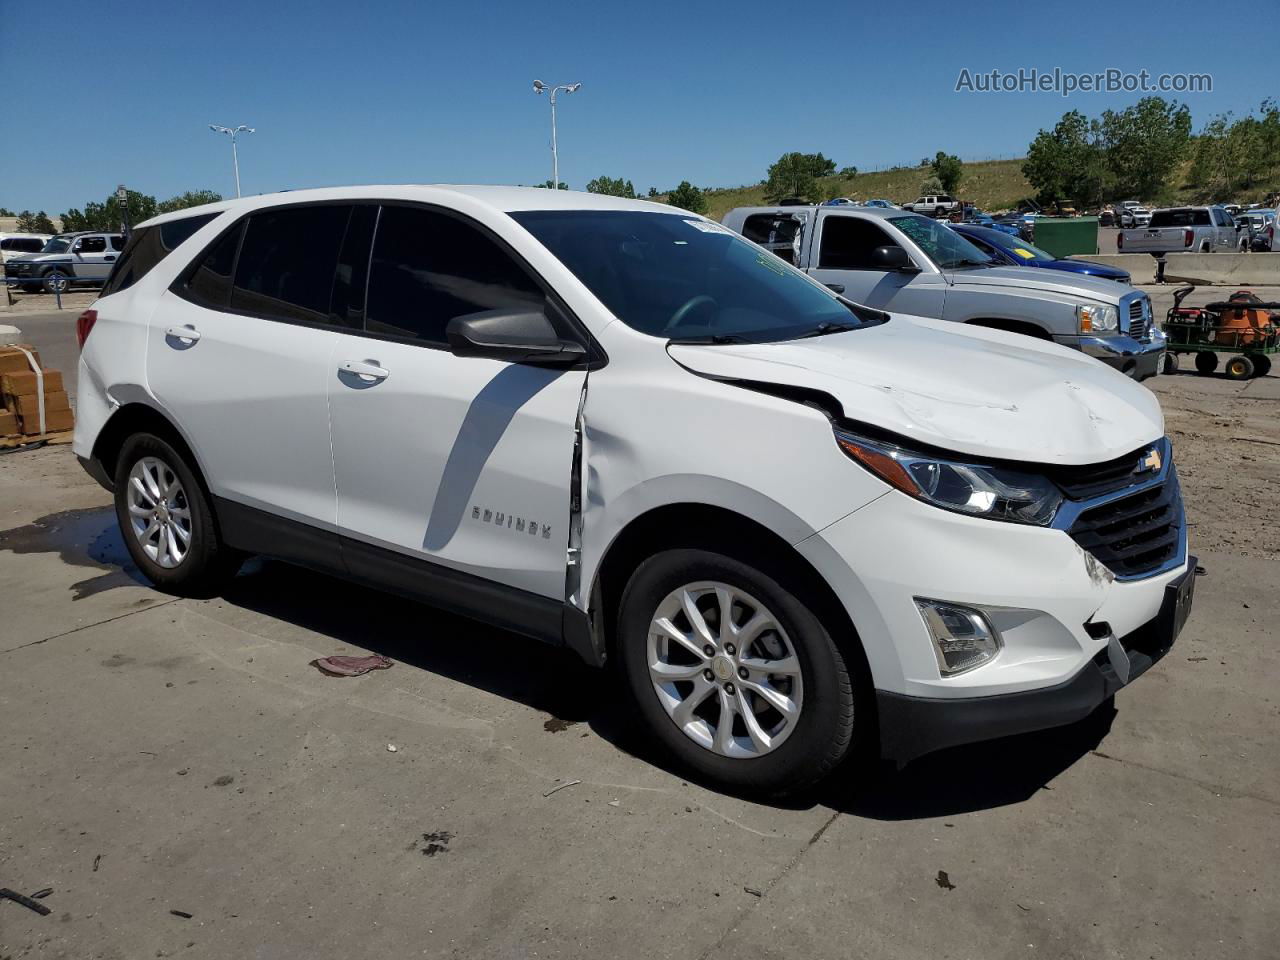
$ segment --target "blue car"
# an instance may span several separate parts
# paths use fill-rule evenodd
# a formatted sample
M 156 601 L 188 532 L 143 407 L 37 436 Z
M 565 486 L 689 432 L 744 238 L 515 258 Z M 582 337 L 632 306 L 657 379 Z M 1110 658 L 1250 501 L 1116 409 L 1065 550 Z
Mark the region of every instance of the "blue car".
M 1001 265 L 1018 265 L 1053 269 L 1118 281 L 1127 284 L 1131 282 L 1130 273 L 1104 264 L 1081 260 L 1059 258 L 1015 236 L 985 227 L 966 224 L 953 224 L 952 229 L 963 236 Z

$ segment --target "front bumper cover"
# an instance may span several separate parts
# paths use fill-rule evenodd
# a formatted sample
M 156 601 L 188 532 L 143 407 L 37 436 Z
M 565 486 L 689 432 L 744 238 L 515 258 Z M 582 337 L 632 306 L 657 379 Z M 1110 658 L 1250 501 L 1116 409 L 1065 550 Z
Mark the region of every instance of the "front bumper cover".
M 1143 674 L 1169 651 L 1188 613 L 1198 560 L 1190 555 L 1185 573 L 1166 587 L 1164 601 L 1157 616 L 1127 636 L 1114 640 L 1070 679 L 1050 687 L 993 696 L 966 698 L 923 698 L 876 690 L 882 755 L 901 766 L 912 759 L 944 748 L 1054 728 L 1082 720 L 1120 689 Z M 1117 655 L 1125 657 L 1128 662 L 1116 662 Z
M 1161 358 L 1166 350 L 1166 337 L 1162 331 L 1153 328 L 1149 339 L 1139 340 L 1124 334 L 1113 336 L 1072 336 L 1055 338 L 1059 343 L 1079 349 L 1084 353 L 1121 371 L 1136 379 L 1145 379 L 1159 371 Z

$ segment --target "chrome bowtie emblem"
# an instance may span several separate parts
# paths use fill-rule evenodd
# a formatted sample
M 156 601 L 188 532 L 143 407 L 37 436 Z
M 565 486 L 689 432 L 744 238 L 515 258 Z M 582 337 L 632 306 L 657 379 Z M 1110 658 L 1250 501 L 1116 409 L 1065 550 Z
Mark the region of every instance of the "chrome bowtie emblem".
M 1161 467 L 1162 461 L 1159 449 L 1153 448 L 1140 463 L 1138 469 L 1139 472 L 1152 471 L 1158 471 Z

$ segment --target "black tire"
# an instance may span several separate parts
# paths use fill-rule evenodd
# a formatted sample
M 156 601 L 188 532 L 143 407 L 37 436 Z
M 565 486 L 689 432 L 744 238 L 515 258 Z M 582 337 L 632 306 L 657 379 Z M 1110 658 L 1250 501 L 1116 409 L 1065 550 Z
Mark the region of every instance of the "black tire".
M 1255 366 L 1254 376 L 1260 378 L 1268 376 L 1272 366 L 1272 361 L 1268 355 L 1258 354 L 1251 357 Z
M 1177 355 L 1171 352 L 1166 352 L 1163 359 L 1162 372 L 1165 375 L 1172 375 L 1178 373 L 1179 364 L 1179 360 Z
M 945 212 L 944 208 L 940 206 L 934 208 L 934 218 L 940 218 Z
M 1196 369 L 1200 374 L 1207 375 L 1212 373 L 1217 369 L 1218 363 L 1218 358 L 1215 353 L 1202 351 L 1196 353 L 1195 362 Z
M 213 512 L 203 485 L 184 456 L 166 439 L 146 432 L 131 435 L 124 443 L 117 461 L 114 480 L 116 513 L 122 536 L 132 559 L 152 583 L 161 590 L 183 596 L 203 597 L 212 596 L 239 567 L 241 556 L 223 544 L 218 534 Z M 152 458 L 162 464 L 181 483 L 182 501 L 190 514 L 188 547 L 180 562 L 170 567 L 162 566 L 145 551 L 132 525 L 129 504 L 130 471 L 144 458 Z
M 1248 380 L 1254 376 L 1255 366 L 1254 362 L 1248 355 L 1240 354 L 1230 358 L 1225 365 L 1224 372 L 1227 378 L 1233 380 Z
M 71 277 L 60 270 L 55 269 L 45 274 L 42 279 L 41 287 L 45 293 L 52 294 L 59 292 L 59 286 L 63 294 L 70 292 Z
M 671 549 L 648 558 L 635 570 L 622 596 L 617 627 L 619 661 L 628 688 L 648 728 L 677 760 L 700 776 L 737 792 L 776 795 L 800 791 L 822 780 L 848 754 L 854 738 L 855 699 L 862 700 L 849 667 L 828 630 L 813 612 L 780 578 L 735 559 L 702 549 Z M 738 759 L 721 755 L 695 742 L 677 726 L 659 700 L 649 675 L 647 645 L 650 624 L 661 601 L 680 587 L 701 581 L 718 581 L 745 592 L 768 608 L 786 633 L 800 665 L 803 700 L 795 728 L 781 744 L 762 756 Z M 872 723 L 873 705 L 858 702 L 858 713 Z

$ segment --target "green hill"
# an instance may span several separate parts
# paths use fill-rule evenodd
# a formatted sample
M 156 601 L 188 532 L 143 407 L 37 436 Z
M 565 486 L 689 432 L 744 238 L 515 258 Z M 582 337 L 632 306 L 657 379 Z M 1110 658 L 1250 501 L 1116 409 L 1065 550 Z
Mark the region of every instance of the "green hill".
M 1019 200 L 1035 194 L 1020 170 L 1024 160 L 1020 159 L 964 163 L 964 173 L 958 192 L 961 197 L 985 210 L 996 211 L 1013 208 Z M 919 195 L 921 182 L 932 173 L 927 166 L 863 173 L 851 178 L 832 177 L 819 179 L 819 189 L 823 197 L 847 196 L 857 199 L 885 198 L 897 203 L 909 202 Z M 752 186 L 708 190 L 706 194 L 709 205 L 707 216 L 718 221 L 730 209 L 741 206 L 766 205 L 763 183 Z

